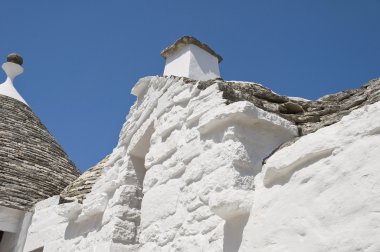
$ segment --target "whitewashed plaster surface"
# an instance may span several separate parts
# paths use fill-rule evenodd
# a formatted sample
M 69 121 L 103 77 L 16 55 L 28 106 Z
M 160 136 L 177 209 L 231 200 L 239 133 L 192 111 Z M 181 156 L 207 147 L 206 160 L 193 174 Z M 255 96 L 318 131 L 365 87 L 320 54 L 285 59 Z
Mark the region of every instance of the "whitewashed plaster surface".
M 0 252 L 22 252 L 23 247 L 26 239 L 26 232 L 30 224 L 31 218 L 31 213 L 15 209 L 0 206 L 0 230 L 4 232 L 0 246 Z
M 175 76 L 186 77 L 196 80 L 207 80 L 214 79 L 220 77 L 220 74 L 218 60 L 217 58 L 206 51 L 193 44 L 188 44 L 174 53 L 168 57 L 166 59 L 164 74 L 168 76 L 171 75 Z
M 179 78 L 147 77 L 140 80 L 132 91 L 138 98 L 131 110 L 121 132 L 119 141 L 104 169 L 103 173 L 82 205 L 76 202 L 59 205 L 56 198 L 48 199 L 37 204 L 24 251 L 44 247 L 44 251 L 122 251 L 138 249 L 140 251 L 203 251 L 223 251 L 224 233 L 231 233 L 230 241 L 240 244 L 242 224 L 237 221 L 237 228 L 234 219 L 245 219 L 251 207 L 254 175 L 260 171 L 262 159 L 269 155 L 278 145 L 294 137 L 297 131 L 296 127 L 289 122 L 273 114 L 264 111 L 247 102 L 238 102 L 227 106 L 216 84 L 202 91 L 192 84 L 186 84 Z M 225 223 L 231 220 L 231 230 L 226 230 Z M 235 238 L 232 229 L 237 229 L 240 234 Z
M 298 252 L 308 251 L 312 252 L 339 251 L 345 252 L 358 251 L 375 252 L 380 251 L 380 117 L 380 102 L 353 111 L 339 122 L 303 137 L 293 144 L 278 151 L 268 159 L 261 173 L 256 176 L 255 183 L 254 202 L 248 222 L 244 230 L 243 241 L 239 251 Z
M 216 85 L 200 91 L 195 85 L 186 84 L 179 78 L 147 77 L 140 80 L 132 91 L 138 98 L 130 112 L 120 134 L 119 142 L 105 166 L 103 173 L 82 205 L 77 202 L 58 204 L 58 197 L 48 199 L 37 204 L 24 251 L 44 247 L 44 251 L 279 251 L 379 251 L 379 184 L 380 103 L 358 109 L 342 119 L 339 123 L 329 126 L 301 138 L 293 144 L 278 151 L 268 159 L 262 168 L 262 163 L 280 144 L 293 138 L 297 133 L 297 128 L 291 123 L 276 115 L 262 110 L 247 102 L 238 102 L 227 105 Z
M 0 206 L 0 227 L 2 231 L 14 233 L 17 232 L 20 226 L 24 216 L 25 212 L 20 210 Z

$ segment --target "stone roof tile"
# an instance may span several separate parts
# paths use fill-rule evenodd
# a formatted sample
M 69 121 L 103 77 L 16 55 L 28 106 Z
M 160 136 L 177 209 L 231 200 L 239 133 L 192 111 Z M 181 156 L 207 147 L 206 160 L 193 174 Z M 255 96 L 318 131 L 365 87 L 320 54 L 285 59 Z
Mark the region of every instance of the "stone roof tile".
M 103 160 L 85 172 L 79 177 L 69 185 L 61 192 L 61 196 L 65 202 L 69 202 L 77 200 L 77 201 L 82 203 L 88 193 L 91 192 L 93 186 L 96 181 L 101 174 L 105 164 L 108 160 L 110 156 L 106 156 Z
M 27 105 L 11 97 L 0 95 L 0 206 L 3 206 L 26 211 L 30 209 L 36 202 L 58 194 L 70 183 L 76 179 L 80 174 L 74 164 L 39 119 Z
M 175 42 L 175 43 L 168 47 L 163 50 L 160 55 L 165 59 L 175 52 L 179 50 L 185 46 L 189 44 L 192 44 L 197 46 L 206 51 L 217 58 L 219 63 L 224 59 L 206 44 L 201 42 L 197 39 L 195 37 L 189 36 L 183 36 Z

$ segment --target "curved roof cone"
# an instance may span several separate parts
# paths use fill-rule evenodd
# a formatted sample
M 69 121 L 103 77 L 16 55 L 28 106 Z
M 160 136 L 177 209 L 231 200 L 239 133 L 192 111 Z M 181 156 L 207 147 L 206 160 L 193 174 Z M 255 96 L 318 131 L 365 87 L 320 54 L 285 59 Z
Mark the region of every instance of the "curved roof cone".
M 8 57 L 8 62 L 4 63 L 2 66 L 7 75 L 6 81 L 0 85 L 0 207 L 6 207 L 26 211 L 30 210 L 36 202 L 61 193 L 61 191 L 78 177 L 80 173 L 59 144 L 29 107 L 14 87 L 13 82 L 14 78 L 23 72 L 22 62 L 22 58 L 15 54 L 13 54 Z

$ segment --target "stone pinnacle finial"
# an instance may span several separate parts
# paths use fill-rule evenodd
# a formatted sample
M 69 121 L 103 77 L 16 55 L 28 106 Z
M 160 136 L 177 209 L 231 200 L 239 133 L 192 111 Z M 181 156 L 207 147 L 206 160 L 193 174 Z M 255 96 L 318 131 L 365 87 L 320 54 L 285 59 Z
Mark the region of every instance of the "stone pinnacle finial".
M 7 58 L 7 62 L 11 62 L 17 64 L 21 66 L 23 63 L 23 58 L 19 55 L 15 53 L 12 53 L 8 55 Z

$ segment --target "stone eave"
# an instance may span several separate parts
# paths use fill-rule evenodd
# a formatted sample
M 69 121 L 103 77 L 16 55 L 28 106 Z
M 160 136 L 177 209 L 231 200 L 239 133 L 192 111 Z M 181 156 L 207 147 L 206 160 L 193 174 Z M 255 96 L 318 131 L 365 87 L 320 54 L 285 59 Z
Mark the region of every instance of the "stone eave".
M 165 59 L 174 53 L 187 45 L 192 44 L 197 46 L 206 51 L 217 58 L 219 63 L 224 59 L 206 44 L 201 42 L 197 39 L 191 36 L 183 36 L 170 46 L 164 49 L 160 54 Z

